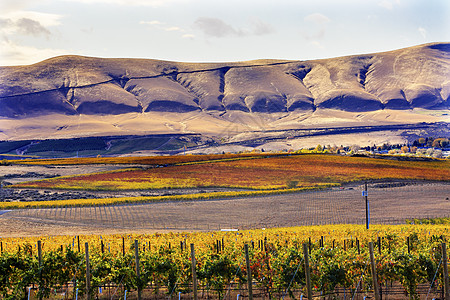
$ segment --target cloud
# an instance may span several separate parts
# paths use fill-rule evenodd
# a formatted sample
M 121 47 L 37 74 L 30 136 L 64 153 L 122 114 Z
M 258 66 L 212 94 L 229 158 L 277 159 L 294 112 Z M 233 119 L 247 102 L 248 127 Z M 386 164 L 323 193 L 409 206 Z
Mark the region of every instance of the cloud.
M 325 37 L 326 29 L 327 24 L 332 21 L 328 18 L 328 17 L 320 13 L 314 13 L 304 17 L 304 21 L 307 29 L 306 32 L 304 29 L 302 32 L 303 37 L 308 40 L 322 39 Z
M 10 19 L 0 19 L 1 32 L 5 35 L 13 35 L 17 34 L 26 35 L 37 37 L 42 35 L 50 38 L 51 33 L 48 29 L 43 26 L 38 21 L 27 18 L 22 18 L 15 21 Z
M 181 37 L 189 39 L 194 39 L 195 37 L 195 35 L 191 34 L 185 34 Z
M 16 11 L 5 14 L 1 14 L 3 19 L 8 19 L 12 21 L 16 22 L 23 18 L 33 20 L 40 23 L 44 27 L 49 28 L 47 27 L 59 26 L 63 17 L 62 15 L 55 14 L 45 13 L 30 11 Z
M 113 5 L 134 6 L 143 6 L 158 7 L 167 5 L 174 2 L 186 2 L 189 0 L 65 0 L 65 1 L 81 3 L 88 4 L 102 4 Z
M 170 26 L 167 24 L 163 22 L 161 22 L 157 20 L 153 20 L 151 21 L 140 21 L 139 24 L 144 25 L 149 25 L 158 29 L 170 32 L 186 32 L 186 30 L 178 26 Z
M 33 36 L 35 37 L 44 36 L 48 39 L 51 35 L 51 31 L 47 28 L 60 25 L 61 15 L 52 14 L 27 11 L 11 11 L 11 12 L 2 14 L 0 21 L 0 33 L 5 37 L 9 37 L 13 38 L 17 35 Z
M 229 36 L 234 36 L 241 37 L 253 35 L 265 35 L 273 32 L 274 31 L 270 24 L 264 22 L 256 18 L 250 20 L 249 28 L 236 28 L 218 18 L 203 17 L 199 17 L 194 23 L 194 28 L 198 29 L 203 32 L 206 36 L 211 37 L 221 38 Z
M 172 27 L 168 27 L 163 30 L 170 31 L 184 31 L 183 29 L 177 26 L 170 26 Z
M 50 31 L 39 23 L 38 21 L 27 18 L 20 18 L 16 23 L 16 25 L 21 33 L 27 35 L 37 36 L 42 35 L 50 36 Z
M 378 5 L 388 10 L 393 10 L 393 3 L 387 0 L 384 0 L 380 2 L 379 1 Z
M 310 42 L 310 44 L 320 49 L 325 49 L 325 48 L 319 41 L 315 40 L 314 40 Z
M 161 25 L 166 24 L 157 20 L 153 20 L 151 21 L 140 21 L 139 24 L 146 25 Z
M 320 13 L 314 13 L 309 15 L 304 18 L 305 21 L 314 23 L 320 25 L 324 25 L 330 22 L 331 20 L 326 16 Z
M 7 12 L 2 11 L 0 22 L 0 35 L 1 39 L 0 44 L 0 65 L 18 65 L 34 63 L 50 57 L 67 53 L 67 51 L 56 49 L 41 49 L 23 45 L 26 36 L 31 36 L 37 38 L 42 37 L 49 38 L 52 34 L 49 28 L 60 24 L 60 19 L 64 16 L 53 14 L 36 12 L 30 11 L 16 10 L 17 6 L 10 5 Z M 25 6 L 25 1 L 21 1 Z
M 0 2 L 0 11 L 3 15 L 6 14 L 16 11 L 24 10 L 25 9 L 31 4 L 35 3 L 35 0 L 3 0 L 1 1 Z
M 269 24 L 264 22 L 257 18 L 255 18 L 251 20 L 251 22 L 253 34 L 258 35 L 264 35 L 269 34 L 274 32 L 274 31 L 273 27 Z
M 25 65 L 35 63 L 53 57 L 61 55 L 70 54 L 74 54 L 69 51 L 62 49 L 54 49 L 46 48 L 42 49 L 33 47 L 23 46 L 17 44 L 11 41 L 4 37 L 0 44 L 0 48 L 2 49 L 0 52 L 0 65 L 4 66 Z
M 241 35 L 242 33 L 232 27 L 232 26 L 217 18 L 201 17 L 194 22 L 194 27 L 200 29 L 206 35 L 212 37 L 217 37 L 219 38 L 232 35 Z
M 426 39 L 427 35 L 427 30 L 425 28 L 421 27 L 420 27 L 417 29 L 420 34 L 421 34 L 424 39 Z

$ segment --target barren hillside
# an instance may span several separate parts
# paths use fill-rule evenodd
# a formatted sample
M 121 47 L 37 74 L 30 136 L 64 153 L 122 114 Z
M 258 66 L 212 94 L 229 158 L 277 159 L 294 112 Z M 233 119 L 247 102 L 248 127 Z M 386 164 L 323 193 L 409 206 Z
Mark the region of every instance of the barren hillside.
M 184 63 L 143 59 L 110 59 L 75 56 L 60 56 L 30 66 L 0 67 L 0 140 L 28 139 L 65 138 L 108 135 L 197 134 L 230 138 L 251 134 L 279 130 L 331 127 L 448 122 L 448 113 L 450 102 L 450 43 L 435 43 L 387 52 L 310 61 L 263 60 L 231 63 Z M 399 138 L 401 132 L 392 134 Z

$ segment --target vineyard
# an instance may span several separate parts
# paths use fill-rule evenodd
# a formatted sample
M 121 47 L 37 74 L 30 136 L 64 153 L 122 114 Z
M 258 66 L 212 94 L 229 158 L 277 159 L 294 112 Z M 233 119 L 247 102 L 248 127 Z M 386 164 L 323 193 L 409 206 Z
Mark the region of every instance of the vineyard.
M 450 236 L 449 219 L 449 160 L 404 161 L 310 154 L 306 155 L 249 153 L 217 155 L 128 158 L 98 158 L 34 160 L 11 162 L 52 167 L 89 164 L 124 165 L 121 170 L 58 177 L 15 184 L 5 189 L 35 189 L 44 195 L 44 201 L 5 201 L 0 203 L 0 220 L 5 228 L 0 239 L 0 293 L 3 299 L 126 299 L 193 299 L 196 295 L 202 299 L 295 299 L 317 297 L 328 299 L 364 299 L 378 294 L 385 299 L 443 299 L 446 274 L 445 244 Z M 136 194 L 141 196 L 104 197 L 80 199 L 45 199 L 45 191 L 50 196 L 50 190 L 78 193 L 84 189 L 94 194 L 105 191 Z M 9 223 L 41 229 L 45 236 L 8 235 Z M 366 216 L 363 190 L 370 201 L 370 230 L 365 229 Z M 171 195 L 148 196 L 156 191 L 171 191 Z M 440 218 L 432 221 L 444 225 L 423 225 L 430 217 Z M 153 234 L 108 234 L 108 232 L 144 232 Z M 373 275 L 370 246 L 374 244 L 373 267 L 377 275 Z M 405 224 L 405 221 L 417 225 L 375 225 L 380 224 Z M 88 231 L 91 235 L 77 235 Z
M 296 299 L 307 295 L 306 268 L 310 269 L 310 281 L 313 295 L 327 298 L 358 299 L 373 295 L 374 284 L 371 275 L 368 243 L 373 241 L 378 287 L 382 295 L 413 299 L 428 299 L 440 297 L 444 283 L 443 268 L 443 244 L 450 236 L 450 228 L 444 225 L 374 226 L 368 231 L 363 226 L 349 225 L 329 225 L 325 226 L 281 228 L 261 230 L 138 235 L 86 236 L 66 236 L 1 239 L 0 276 L 1 293 L 4 299 L 13 299 L 30 297 L 44 297 L 52 299 L 72 299 L 88 295 L 102 299 L 137 298 L 139 292 L 145 299 L 181 298 L 185 299 L 192 298 L 195 287 L 200 299 L 230 299 L 237 296 L 248 297 L 248 276 L 250 272 L 254 299 Z M 246 268 L 244 244 L 248 244 L 249 268 Z M 303 244 L 308 247 L 308 266 L 306 266 Z M 193 271 L 197 277 L 193 281 Z
M 165 156 L 123 157 L 94 157 L 72 158 L 48 159 L 35 159 L 15 160 L 11 160 L 10 163 L 14 163 L 28 165 L 80 165 L 103 164 L 134 164 L 155 166 L 166 165 L 173 165 L 183 163 L 208 161 L 225 160 L 246 159 L 276 156 L 284 156 L 287 154 L 279 153 L 241 153 L 239 154 L 220 154 L 198 155 L 183 155 Z
M 306 188 L 335 185 L 356 181 L 382 179 L 427 180 L 450 181 L 449 162 L 445 160 L 426 162 L 385 160 L 356 157 L 345 157 L 333 155 L 319 155 L 262 156 L 237 156 L 230 159 L 228 154 L 219 159 L 203 161 L 181 162 L 170 165 L 137 170 L 126 169 L 121 171 L 107 172 L 74 176 L 64 176 L 36 181 L 27 182 L 13 185 L 17 188 L 37 188 L 91 190 L 119 190 L 174 189 L 188 188 L 219 187 L 258 190 L 273 190 L 291 188 Z M 189 155 L 172 158 L 176 161 L 181 161 Z
M 237 228 L 241 229 L 333 224 L 365 224 L 365 207 L 364 198 L 360 195 L 365 185 L 356 184 L 343 187 L 335 187 L 319 191 L 315 190 L 292 193 L 227 198 L 230 193 L 217 193 L 224 198 L 210 198 L 210 192 L 195 195 L 206 198 L 188 201 L 183 200 L 184 195 L 161 197 L 166 200 L 150 202 L 148 197 L 143 199 L 148 203 L 130 203 L 115 205 L 79 206 L 75 207 L 70 205 L 72 200 L 63 200 L 68 204 L 63 206 L 54 205 L 54 201 L 45 201 L 47 208 L 35 207 L 36 202 L 10 202 L 0 203 L 0 207 L 26 205 L 33 209 L 14 209 L 5 213 L 2 217 L 11 220 L 34 221 L 37 227 L 46 224 L 58 224 L 62 227 L 73 226 L 87 226 L 92 230 L 124 229 L 131 230 L 217 230 L 224 228 Z M 436 182 L 396 181 L 368 183 L 371 224 L 404 224 L 406 219 L 437 217 L 450 217 L 450 202 L 445 198 L 449 196 L 450 184 Z M 259 193 L 258 190 L 244 193 Z

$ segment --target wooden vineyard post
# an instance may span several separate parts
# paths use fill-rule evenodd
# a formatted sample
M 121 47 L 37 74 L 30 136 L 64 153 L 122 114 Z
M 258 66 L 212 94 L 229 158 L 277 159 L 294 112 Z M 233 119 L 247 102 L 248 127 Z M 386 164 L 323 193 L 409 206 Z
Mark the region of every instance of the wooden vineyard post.
M 444 292 L 445 294 L 444 299 L 446 300 L 450 300 L 450 286 L 449 281 L 448 264 L 448 260 L 446 248 L 446 243 L 442 243 L 442 250 L 443 268 L 444 288 Z
M 373 243 L 371 242 L 369 242 L 369 250 L 371 267 L 371 271 L 373 284 L 374 290 L 374 296 L 375 300 L 380 300 L 380 296 L 379 291 L 377 278 L 376 267 L 374 257 Z
M 80 245 L 80 238 L 78 234 L 77 238 L 78 250 L 78 252 L 81 252 Z
M 307 295 L 309 300 L 313 299 L 312 298 L 311 282 L 310 277 L 309 258 L 308 244 L 304 242 L 303 247 L 304 256 L 305 266 L 305 272 L 307 291 Z
M 40 240 L 39 239 L 37 243 L 38 249 L 38 254 L 39 270 L 39 284 L 41 284 L 42 278 L 41 270 L 42 264 L 42 244 Z M 39 297 L 39 299 L 42 299 L 42 297 Z
M 90 294 L 90 271 L 89 252 L 89 247 L 87 241 L 85 244 L 86 266 L 86 299 L 91 299 Z
M 40 240 L 37 241 L 38 251 L 38 255 L 39 267 L 41 267 L 42 263 L 42 244 Z
M 122 251 L 124 257 L 125 255 L 125 239 L 126 238 L 122 237 Z
M 197 282 L 196 267 L 195 252 L 194 245 L 195 244 L 191 243 L 191 255 L 192 271 L 193 289 L 193 298 L 194 300 L 198 300 L 197 289 Z
M 248 249 L 248 244 L 246 244 L 244 245 L 245 253 L 246 265 L 247 273 L 248 291 L 248 298 L 249 300 L 253 300 L 252 283 L 252 276 L 250 267 L 250 263 Z
M 136 274 L 138 282 L 138 300 L 141 300 L 141 287 L 139 286 L 140 284 L 140 275 L 139 258 L 139 249 L 138 240 L 136 240 L 134 241 L 135 251 L 135 258 L 136 270 Z

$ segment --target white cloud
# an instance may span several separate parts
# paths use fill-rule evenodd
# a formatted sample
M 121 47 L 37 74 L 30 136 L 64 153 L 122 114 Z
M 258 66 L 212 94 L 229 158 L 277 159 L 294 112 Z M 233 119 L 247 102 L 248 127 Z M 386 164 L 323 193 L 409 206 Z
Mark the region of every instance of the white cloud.
M 146 25 L 162 25 L 166 24 L 157 20 L 153 20 L 151 21 L 140 21 L 139 24 Z
M 33 20 L 39 22 L 42 26 L 47 27 L 57 26 L 61 24 L 62 15 L 48 13 L 44 13 L 31 11 L 24 11 L 20 10 L 18 11 L 10 12 L 2 15 L 2 19 L 8 19 L 14 22 L 16 22 L 21 19 L 28 19 Z
M 49 30 L 43 26 L 38 21 L 26 18 L 22 18 L 15 21 L 10 20 L 12 19 L 0 19 L 1 30 L 0 31 L 2 33 L 6 36 L 11 35 L 18 34 L 34 36 L 38 36 L 43 35 L 48 38 L 51 34 Z
M 189 39 L 194 39 L 195 37 L 195 35 L 191 34 L 185 34 L 181 37 Z
M 105 4 L 112 5 L 110 4 L 116 5 L 137 6 L 143 6 L 158 7 L 162 6 L 167 5 L 173 2 L 186 2 L 189 0 L 65 0 L 65 1 L 81 3 L 88 4 Z
M 427 36 L 427 30 L 425 28 L 421 27 L 420 28 L 419 26 L 418 31 L 422 36 L 425 40 Z
M 310 44 L 320 49 L 325 49 L 325 48 L 319 41 L 315 40 L 313 41 L 311 41 Z
M 331 22 L 331 19 L 324 15 L 320 13 L 314 13 L 309 15 L 304 18 L 305 24 L 305 28 L 302 32 L 304 38 L 308 40 L 314 40 L 321 39 L 325 37 L 327 23 Z
M 218 18 L 203 17 L 199 17 L 194 23 L 194 28 L 201 30 L 206 36 L 220 38 L 228 36 L 237 36 L 241 37 L 253 35 L 265 35 L 273 32 L 274 31 L 271 25 L 260 20 L 256 18 L 251 19 L 248 28 L 236 28 L 229 24 Z
M 217 37 L 219 38 L 231 35 L 242 35 L 242 33 L 220 19 L 216 18 L 204 17 L 199 17 L 194 23 L 194 27 L 201 30 L 205 35 L 213 37 Z
M 0 11 L 2 15 L 17 11 L 25 10 L 31 4 L 35 3 L 35 0 L 1 0 L 0 3 Z M 41 3 L 45 1 L 43 0 L 39 2 Z
M 261 20 L 257 18 L 253 18 L 251 21 L 251 25 L 253 34 L 258 35 L 264 35 L 272 33 L 275 31 L 271 25 L 262 21 Z
M 0 53 L 0 65 L 4 66 L 25 65 L 35 63 L 53 57 L 61 55 L 71 54 L 70 51 L 62 49 L 41 49 L 33 47 L 19 45 L 7 39 L 3 39 L 0 43 L 0 48 L 2 49 Z
M 380 2 L 379 1 L 378 5 L 388 10 L 393 10 L 393 3 L 387 0 L 384 0 Z
M 185 31 L 181 28 L 176 26 L 170 26 L 172 27 L 168 27 L 163 30 L 170 31 Z
M 150 21 L 140 21 L 139 24 L 146 25 L 150 25 L 150 26 L 158 29 L 159 30 L 163 30 L 169 32 L 182 32 L 180 33 L 186 32 L 186 30 L 178 26 L 170 26 L 167 24 L 163 22 L 161 22 L 157 20 L 154 20 Z
M 309 15 L 304 18 L 305 21 L 314 23 L 320 25 L 324 25 L 330 22 L 331 20 L 326 16 L 320 13 L 314 13 Z

